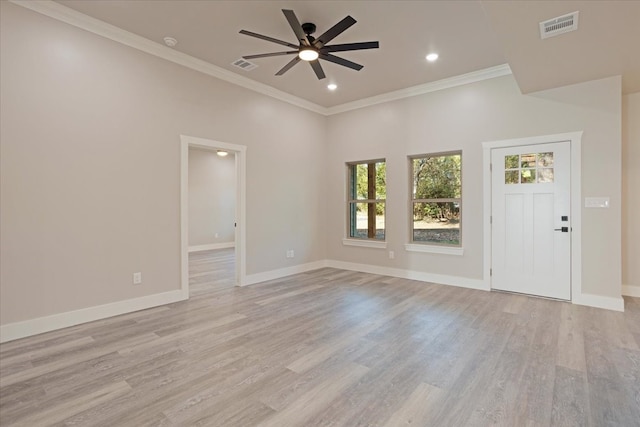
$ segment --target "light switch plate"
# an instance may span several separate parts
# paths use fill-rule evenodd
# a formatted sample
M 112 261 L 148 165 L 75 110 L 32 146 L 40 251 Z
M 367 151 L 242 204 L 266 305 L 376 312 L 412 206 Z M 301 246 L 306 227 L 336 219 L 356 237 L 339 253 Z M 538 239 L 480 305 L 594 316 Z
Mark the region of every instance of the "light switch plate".
M 585 208 L 609 208 L 610 201 L 610 197 L 586 197 L 585 200 L 585 205 L 584 203 Z

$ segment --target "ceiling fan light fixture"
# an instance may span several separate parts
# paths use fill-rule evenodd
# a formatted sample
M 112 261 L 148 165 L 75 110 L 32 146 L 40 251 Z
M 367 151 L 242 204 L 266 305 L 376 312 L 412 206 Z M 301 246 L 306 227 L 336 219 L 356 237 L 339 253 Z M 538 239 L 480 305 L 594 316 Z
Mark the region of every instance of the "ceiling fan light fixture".
M 336 90 L 337 89 L 337 85 L 332 83 L 330 84 L 328 84 L 327 88 L 332 91 Z
M 301 60 L 308 61 L 313 61 L 317 59 L 318 59 L 319 55 L 318 51 L 314 49 L 310 48 L 306 48 L 300 50 L 298 55 Z

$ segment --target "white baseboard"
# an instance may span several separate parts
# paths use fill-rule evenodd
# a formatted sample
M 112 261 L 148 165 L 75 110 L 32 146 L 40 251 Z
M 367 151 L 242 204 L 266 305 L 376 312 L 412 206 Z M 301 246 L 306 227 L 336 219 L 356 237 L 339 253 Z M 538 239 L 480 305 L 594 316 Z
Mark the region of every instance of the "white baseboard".
M 181 289 L 167 292 L 101 305 L 24 321 L 12 323 L 0 326 L 0 342 L 6 342 L 43 333 L 97 320 L 150 308 L 187 299 Z
M 244 281 L 241 285 L 242 286 L 250 285 L 270 280 L 278 279 L 284 277 L 295 274 L 303 273 L 325 267 L 327 267 L 326 260 L 321 260 L 313 262 L 280 269 L 247 275 Z
M 223 243 L 217 243 L 201 245 L 189 246 L 188 251 L 189 253 L 194 252 L 212 250 L 218 249 L 231 248 L 235 247 L 235 242 L 227 242 Z
M 167 292 L 101 305 L 0 326 L 0 342 L 5 342 L 102 319 L 184 300 L 188 298 L 180 289 Z M 321 260 L 313 262 L 265 272 L 247 275 L 242 286 L 249 285 L 327 267 L 350 270 L 452 286 L 489 291 L 490 289 L 484 280 L 444 275 L 434 274 L 423 272 L 332 260 Z M 590 294 L 583 294 L 573 298 L 572 302 L 576 304 L 618 311 L 624 311 L 624 302 L 623 298 L 608 297 Z M 640 286 L 623 285 L 623 294 L 635 297 L 640 297 Z
M 445 275 L 435 274 L 410 270 L 392 268 L 366 264 L 362 264 L 332 260 L 326 260 L 326 266 L 340 269 L 363 272 L 401 278 L 452 286 L 489 291 L 490 289 L 487 285 L 484 280 Z
M 584 294 L 583 294 L 572 297 L 572 303 L 587 306 L 606 309 L 623 312 L 624 310 L 624 299 L 621 297 L 609 297 L 591 294 Z
M 626 296 L 635 297 L 640 297 L 640 286 L 628 285 L 622 285 L 622 295 Z

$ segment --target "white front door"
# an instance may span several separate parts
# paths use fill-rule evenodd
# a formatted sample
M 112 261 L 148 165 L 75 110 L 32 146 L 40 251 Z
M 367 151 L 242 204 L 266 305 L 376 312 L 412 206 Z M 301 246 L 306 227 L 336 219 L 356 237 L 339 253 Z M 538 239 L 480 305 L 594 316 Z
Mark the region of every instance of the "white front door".
M 492 175 L 492 288 L 502 290 L 567 300 L 571 300 L 571 239 L 570 186 L 570 141 L 553 143 L 491 149 Z

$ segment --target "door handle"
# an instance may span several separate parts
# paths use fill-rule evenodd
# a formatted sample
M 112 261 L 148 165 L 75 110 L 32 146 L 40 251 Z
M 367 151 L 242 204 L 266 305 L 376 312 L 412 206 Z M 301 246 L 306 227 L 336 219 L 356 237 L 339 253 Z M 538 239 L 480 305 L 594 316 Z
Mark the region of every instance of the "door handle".
M 567 232 L 569 231 L 569 227 L 563 227 L 559 228 L 553 230 L 555 231 Z

